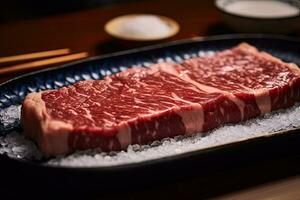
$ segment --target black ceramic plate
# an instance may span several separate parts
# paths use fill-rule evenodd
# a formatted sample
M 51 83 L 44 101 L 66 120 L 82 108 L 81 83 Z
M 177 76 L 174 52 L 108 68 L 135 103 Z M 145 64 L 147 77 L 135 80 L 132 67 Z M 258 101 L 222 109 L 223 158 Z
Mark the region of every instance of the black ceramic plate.
M 261 50 L 266 51 L 288 62 L 293 62 L 300 65 L 300 42 L 294 39 L 278 36 L 254 35 L 231 35 L 225 36 L 208 37 L 204 39 L 198 38 L 163 44 L 95 57 L 53 68 L 27 74 L 14 79 L 0 85 L 0 110 L 13 105 L 17 105 L 21 103 L 26 94 L 30 92 L 57 88 L 75 83 L 76 81 L 90 79 L 101 79 L 105 76 L 118 72 L 134 65 L 146 66 L 152 63 L 164 61 L 174 61 L 179 62 L 183 59 L 189 58 L 193 56 L 203 55 L 229 48 L 241 42 L 247 42 L 255 46 Z M 80 168 L 76 168 L 45 166 L 29 161 L 12 159 L 2 155 L 0 157 L 2 166 L 9 166 L 9 168 L 22 168 L 24 172 L 33 170 L 35 175 L 41 172 L 38 176 L 50 176 L 49 170 L 60 174 L 60 177 L 68 175 L 67 179 L 74 175 L 82 177 L 89 177 L 86 175 L 95 173 L 103 179 L 115 180 L 112 177 L 118 178 L 132 174 L 147 174 L 151 172 L 165 170 L 169 173 L 176 172 L 171 169 L 177 169 L 191 165 L 196 166 L 201 166 L 201 169 L 212 169 L 216 166 L 220 166 L 231 165 L 237 162 L 243 162 L 249 160 L 256 160 L 299 153 L 300 138 L 297 129 L 284 131 L 284 134 L 279 134 L 269 137 L 261 137 L 203 150 L 196 151 L 175 156 L 138 163 L 109 167 Z M 0 122 L 1 135 L 9 134 L 11 130 L 19 128 L 19 123 L 14 123 L 4 127 L 2 122 Z

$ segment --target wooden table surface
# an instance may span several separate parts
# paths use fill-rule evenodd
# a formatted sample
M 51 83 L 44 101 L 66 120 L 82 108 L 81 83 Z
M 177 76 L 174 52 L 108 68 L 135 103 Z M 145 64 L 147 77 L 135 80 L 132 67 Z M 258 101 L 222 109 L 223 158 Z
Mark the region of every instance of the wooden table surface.
M 46 50 L 65 48 L 70 48 L 74 53 L 79 52 L 86 51 L 93 55 L 99 55 L 131 48 L 146 44 L 124 44 L 112 38 L 104 32 L 103 27 L 108 20 L 119 15 L 134 13 L 150 13 L 164 15 L 173 18 L 179 23 L 181 28 L 179 33 L 172 38 L 165 41 L 170 41 L 188 38 L 196 36 L 206 36 L 220 34 L 234 33 L 223 24 L 212 1 L 187 0 L 182 3 L 170 0 L 152 0 L 150 1 L 141 1 L 121 3 L 98 8 L 63 14 L 28 20 L 16 21 L 0 24 L 0 57 Z M 242 166 L 234 171 L 218 173 L 212 180 L 219 180 L 222 185 L 210 183 L 205 186 L 204 180 L 209 180 L 209 177 L 200 181 L 201 177 L 194 178 L 190 178 L 160 185 L 156 187 L 144 188 L 137 192 L 129 192 L 123 195 L 115 194 L 104 199 L 116 199 L 120 198 L 131 199 L 160 199 L 160 197 L 177 199 L 182 198 L 212 197 L 216 199 L 300 199 L 300 189 L 299 166 L 300 161 L 299 157 L 294 157 L 266 162 L 253 163 L 251 167 L 247 166 Z M 14 74 L 9 76 L 1 77 L 0 82 L 6 80 L 19 74 Z M 90 195 L 94 198 L 97 199 L 97 195 Z M 299 32 L 294 34 L 298 38 Z

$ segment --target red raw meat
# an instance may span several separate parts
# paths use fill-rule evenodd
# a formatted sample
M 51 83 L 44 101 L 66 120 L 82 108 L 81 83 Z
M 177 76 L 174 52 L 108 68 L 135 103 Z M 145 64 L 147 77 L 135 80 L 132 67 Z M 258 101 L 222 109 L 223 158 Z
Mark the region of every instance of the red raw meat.
M 144 144 L 151 141 L 173 136 L 207 131 L 222 124 L 239 122 L 277 109 L 289 107 L 300 100 L 300 69 L 294 64 L 286 63 L 264 52 L 259 52 L 253 47 L 244 43 L 232 49 L 223 51 L 212 56 L 189 59 L 180 64 L 164 63 L 153 65 L 148 68 L 132 68 L 116 74 L 106 77 L 102 80 L 81 81 L 73 85 L 56 90 L 52 90 L 28 94 L 24 101 L 22 108 L 22 124 L 24 133 L 36 141 L 43 152 L 47 155 L 57 155 L 70 153 L 76 150 L 81 150 L 99 147 L 105 151 L 125 149 L 129 144 Z

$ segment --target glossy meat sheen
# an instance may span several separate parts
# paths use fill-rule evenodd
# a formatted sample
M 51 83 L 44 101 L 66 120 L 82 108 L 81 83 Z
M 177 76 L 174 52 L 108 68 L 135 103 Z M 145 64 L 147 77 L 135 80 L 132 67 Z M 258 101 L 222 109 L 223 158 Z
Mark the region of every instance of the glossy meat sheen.
M 223 91 L 231 93 L 239 99 L 243 101 L 244 119 L 248 119 L 270 111 L 291 106 L 299 97 L 299 89 L 296 88 L 300 86 L 299 77 L 299 70 L 296 65 L 284 63 L 280 60 L 266 53 L 257 51 L 257 49 L 247 44 L 242 44 L 237 47 L 218 53 L 215 55 L 202 58 L 196 58 L 185 61 L 182 65 L 178 66 L 177 70 L 186 75 L 191 79 L 197 82 L 217 89 Z
M 48 155 L 55 155 L 64 154 L 79 150 L 99 147 L 105 151 L 125 149 L 129 144 L 143 144 L 158 139 L 180 135 L 206 131 L 227 123 L 236 123 L 276 109 L 287 107 L 300 100 L 300 72 L 296 65 L 285 63 L 265 53 L 258 52 L 255 48 L 247 44 L 242 44 L 232 49 L 224 51 L 212 56 L 187 60 L 180 64 L 164 63 L 153 65 L 148 68 L 132 68 L 100 80 L 81 81 L 71 86 L 60 88 L 62 89 L 29 94 L 24 101 L 22 109 L 22 124 L 26 135 L 36 140 L 43 152 Z
M 69 145 L 77 149 L 84 149 L 94 145 L 98 146 L 94 138 L 98 136 L 109 136 L 110 142 L 105 145 L 102 148 L 110 150 L 129 145 L 126 143 L 142 143 L 152 140 L 186 133 L 191 134 L 202 130 L 203 126 L 206 131 L 209 126 L 215 127 L 222 123 L 223 119 L 230 119 L 225 113 L 234 113 L 234 108 L 236 111 L 236 116 L 239 116 L 238 109 L 223 95 L 219 93 L 207 93 L 200 90 L 192 84 L 185 81 L 175 76 L 157 69 L 133 68 L 126 71 L 98 81 L 84 81 L 77 83 L 72 86 L 58 90 L 46 92 L 42 94 L 42 98 L 46 103 L 47 109 L 53 119 L 65 122 L 73 125 L 75 135 L 72 138 Z M 123 136 L 132 138 L 120 138 L 116 139 L 115 136 L 119 134 L 120 124 L 125 124 L 129 127 L 131 136 Z M 198 105 L 200 114 L 196 113 L 196 121 L 185 122 L 183 121 L 186 116 L 184 112 L 194 110 Z M 216 102 L 223 106 L 223 110 L 228 110 L 228 112 L 221 112 L 216 105 Z M 187 125 L 189 123 L 197 123 L 200 125 L 193 127 Z M 206 113 L 211 112 L 209 115 L 205 114 L 205 120 L 203 117 L 203 107 Z M 90 133 L 88 136 L 81 133 Z M 227 105 L 222 105 L 227 101 Z M 237 117 L 236 121 L 241 120 Z M 87 136 L 91 138 L 86 140 Z
M 112 129 L 121 122 L 126 122 L 134 120 L 136 118 L 150 115 L 169 110 L 175 106 L 181 107 L 190 105 L 190 102 L 195 103 L 203 103 L 217 98 L 220 94 L 213 93 L 209 94 L 200 91 L 193 85 L 182 80 L 175 76 L 159 71 L 152 73 L 147 69 L 133 69 L 131 74 L 125 76 L 121 73 L 114 76 L 108 77 L 104 80 L 94 81 L 82 81 L 77 83 L 72 86 L 54 91 L 46 92 L 42 94 L 42 99 L 46 102 L 46 106 L 52 117 L 72 124 L 77 129 L 87 130 L 104 129 Z M 172 98 L 175 95 L 182 99 Z
M 209 57 L 191 59 L 184 62 L 183 66 L 189 76 L 198 82 L 223 90 L 231 92 L 242 92 L 252 90 L 270 88 L 281 86 L 287 83 L 291 80 L 296 77 L 289 68 L 283 67 L 281 63 L 275 62 L 265 58 L 260 55 L 250 53 L 239 48 L 236 49 L 228 50 Z

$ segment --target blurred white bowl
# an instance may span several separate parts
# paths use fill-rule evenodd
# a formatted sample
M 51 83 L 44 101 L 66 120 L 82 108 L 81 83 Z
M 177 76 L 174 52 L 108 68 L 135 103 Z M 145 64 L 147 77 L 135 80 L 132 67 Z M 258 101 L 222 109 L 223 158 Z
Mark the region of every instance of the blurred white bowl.
M 178 33 L 179 29 L 178 23 L 172 19 L 164 16 L 148 14 L 131 14 L 117 17 L 107 22 L 104 27 L 105 31 L 110 35 L 118 39 L 124 40 L 144 42 L 142 41 L 153 41 L 165 39 L 173 36 Z M 145 24 L 148 22 L 159 26 L 159 28 L 166 28 L 162 31 L 154 30 L 156 27 L 150 28 L 150 24 Z M 150 29 L 146 33 L 147 29 Z
M 215 4 L 217 8 L 218 8 L 223 19 L 227 25 L 236 31 L 240 32 L 249 33 L 288 33 L 300 28 L 300 0 L 289 0 L 285 1 L 277 0 L 215 0 Z

